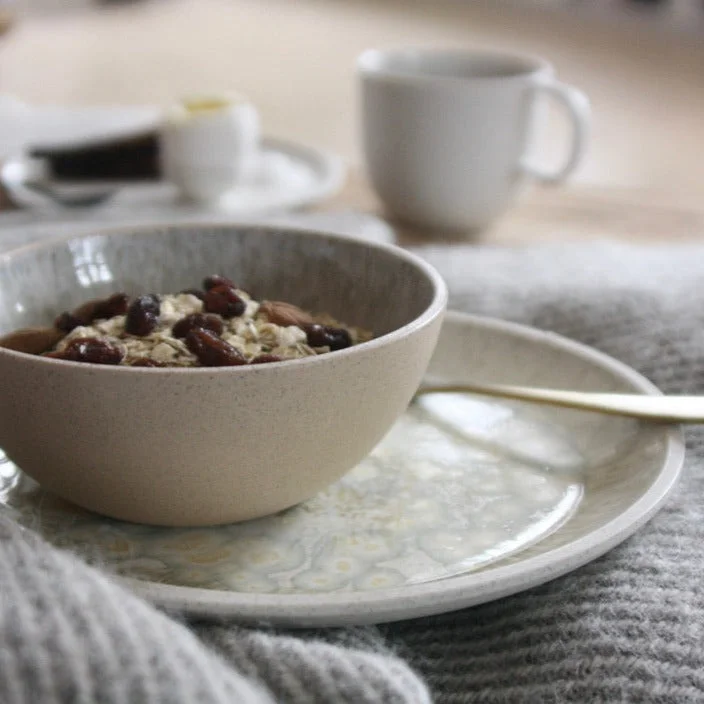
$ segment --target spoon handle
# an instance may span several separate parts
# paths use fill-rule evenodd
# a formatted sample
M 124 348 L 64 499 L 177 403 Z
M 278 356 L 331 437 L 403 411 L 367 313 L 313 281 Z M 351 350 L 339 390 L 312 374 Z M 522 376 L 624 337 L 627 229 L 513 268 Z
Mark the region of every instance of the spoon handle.
M 460 392 L 520 400 L 641 419 L 669 423 L 704 423 L 704 396 L 678 396 L 583 392 L 517 386 L 478 384 L 433 385 L 421 386 L 416 395 L 446 392 Z

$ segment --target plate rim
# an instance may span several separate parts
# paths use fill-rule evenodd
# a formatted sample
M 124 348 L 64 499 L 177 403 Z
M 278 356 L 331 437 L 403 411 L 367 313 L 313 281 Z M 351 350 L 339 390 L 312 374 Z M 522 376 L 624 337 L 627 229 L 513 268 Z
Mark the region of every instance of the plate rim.
M 644 494 L 624 512 L 586 534 L 548 552 L 483 570 L 418 584 L 368 591 L 297 594 L 263 594 L 217 590 L 168 584 L 123 577 L 117 579 L 137 594 L 163 609 L 201 618 L 233 618 L 243 623 L 289 627 L 317 627 L 376 624 L 440 614 L 495 600 L 545 583 L 570 572 L 601 556 L 632 535 L 653 517 L 667 500 L 678 481 L 684 464 L 685 452 L 684 436 L 680 426 L 663 427 L 666 441 L 665 458 L 659 471 Z M 662 393 L 652 382 L 631 367 L 605 353 L 556 333 L 509 321 L 449 310 L 444 321 L 497 330 L 560 348 L 615 372 L 641 393 L 657 395 Z
M 293 158 L 308 165 L 316 175 L 315 182 L 302 191 L 281 189 L 282 196 L 275 205 L 250 209 L 244 209 L 227 207 L 212 209 L 212 213 L 227 216 L 245 217 L 268 214 L 311 206 L 331 197 L 342 189 L 347 177 L 347 169 L 345 161 L 341 156 L 329 150 L 288 138 L 264 135 L 261 140 L 261 147 Z M 32 159 L 25 149 L 5 158 L 0 168 L 0 182 L 13 198 L 18 198 L 22 206 L 32 210 L 45 210 L 63 212 L 69 210 L 44 197 L 34 194 L 26 198 L 22 179 L 10 175 L 14 169 L 28 169 Z M 136 181 L 132 182 L 87 181 L 81 185 L 87 186 L 93 184 L 108 187 L 113 186 L 118 193 L 126 189 L 155 186 L 153 182 Z

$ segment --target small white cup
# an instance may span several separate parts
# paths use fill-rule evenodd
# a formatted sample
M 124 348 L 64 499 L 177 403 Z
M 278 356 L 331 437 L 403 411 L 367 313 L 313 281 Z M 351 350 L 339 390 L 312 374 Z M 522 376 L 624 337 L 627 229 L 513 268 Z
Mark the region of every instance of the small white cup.
M 224 195 L 234 189 L 256 162 L 259 149 L 259 124 L 258 113 L 252 104 L 239 97 L 225 95 L 219 96 L 188 99 L 168 110 L 162 125 L 160 144 L 162 167 L 165 179 L 176 185 L 184 197 L 195 202 L 208 205 L 216 204 Z
M 552 65 L 538 58 L 483 51 L 463 52 L 406 49 L 385 51 L 368 50 L 358 58 L 358 73 L 361 85 L 363 141 L 366 165 L 373 187 L 391 214 L 412 224 L 444 231 L 474 231 L 482 229 L 509 208 L 526 177 L 553 184 L 562 182 L 574 171 L 584 154 L 590 118 L 589 101 L 583 93 L 554 79 Z M 541 115 L 536 98 L 545 93 L 565 106 L 573 125 L 572 142 L 566 159 L 559 169 L 550 172 L 525 160 Z

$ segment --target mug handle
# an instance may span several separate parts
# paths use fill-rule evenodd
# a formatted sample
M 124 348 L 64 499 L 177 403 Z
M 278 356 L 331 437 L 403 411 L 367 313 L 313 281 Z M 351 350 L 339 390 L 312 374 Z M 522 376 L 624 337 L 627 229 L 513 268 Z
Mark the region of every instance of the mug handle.
M 547 94 L 565 107 L 572 123 L 572 139 L 569 153 L 563 165 L 554 172 L 535 165 L 522 161 L 520 167 L 523 172 L 540 181 L 547 184 L 559 184 L 569 177 L 579 164 L 585 152 L 589 134 L 589 127 L 591 112 L 589 99 L 582 91 L 551 78 L 542 78 L 533 87 L 533 99 L 540 93 Z

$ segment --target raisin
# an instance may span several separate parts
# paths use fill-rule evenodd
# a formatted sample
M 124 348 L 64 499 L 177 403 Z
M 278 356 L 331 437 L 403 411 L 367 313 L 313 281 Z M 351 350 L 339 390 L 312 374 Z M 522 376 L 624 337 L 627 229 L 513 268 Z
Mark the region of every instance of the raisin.
M 142 336 L 148 335 L 157 327 L 160 310 L 160 304 L 157 296 L 151 294 L 140 296 L 129 306 L 125 327 L 126 332 L 133 335 Z
M 212 275 L 205 278 L 203 282 L 203 288 L 208 291 L 217 286 L 223 285 L 232 288 L 236 288 L 235 283 L 230 279 L 226 277 L 219 275 Z
M 260 354 L 252 359 L 249 364 L 264 364 L 282 361 L 282 359 L 280 356 L 272 354 Z
M 128 309 L 129 301 L 127 294 L 121 292 L 115 294 L 104 300 L 99 302 L 96 306 L 93 315 L 93 319 L 109 319 L 116 316 L 126 314 Z
M 68 333 L 75 329 L 75 328 L 85 324 L 84 321 L 73 314 L 68 312 L 63 312 L 54 320 L 54 327 L 66 333 Z
M 199 289 L 193 288 L 188 288 L 190 289 L 185 289 L 180 292 L 180 294 L 188 294 L 194 296 L 202 301 L 204 300 L 205 296 L 205 292 Z
M 214 315 L 195 313 L 186 316 L 173 325 L 172 330 L 173 336 L 177 338 L 185 338 L 192 329 L 197 328 L 206 329 L 211 331 L 217 335 L 221 335 L 223 330 L 223 324 L 220 318 Z
M 193 328 L 186 337 L 186 344 L 188 348 L 198 359 L 201 364 L 208 367 L 235 366 L 246 364 L 246 360 L 240 351 L 223 340 L 211 331 L 198 328 Z
M 351 337 L 348 331 L 342 328 L 337 328 L 330 326 L 315 324 L 304 325 L 303 329 L 306 333 L 307 337 L 307 341 L 310 346 L 315 348 L 327 346 L 332 351 L 344 349 L 350 347 L 352 343 Z
M 204 308 L 207 312 L 216 313 L 226 318 L 231 318 L 241 316 L 245 311 L 246 307 L 246 303 L 236 292 L 234 288 L 224 285 L 219 285 L 207 291 L 204 300 Z
M 134 359 L 130 362 L 129 366 L 138 367 L 164 367 L 164 364 L 148 358 L 146 357 L 142 357 Z
M 45 356 L 69 361 L 108 365 L 117 365 L 122 361 L 123 357 L 121 350 L 107 342 L 96 338 L 76 338 L 68 343 L 66 347 L 62 351 L 49 353 Z

